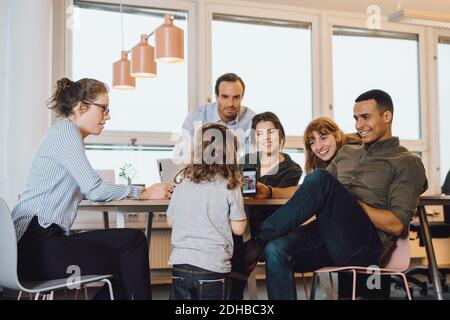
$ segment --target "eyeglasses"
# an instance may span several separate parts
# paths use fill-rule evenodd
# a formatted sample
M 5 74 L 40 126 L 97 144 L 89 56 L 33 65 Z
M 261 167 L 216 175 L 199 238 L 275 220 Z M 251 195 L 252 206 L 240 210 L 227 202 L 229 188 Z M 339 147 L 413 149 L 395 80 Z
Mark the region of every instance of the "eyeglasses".
M 89 101 L 81 100 L 84 103 L 89 105 L 93 105 L 102 108 L 103 115 L 106 116 L 109 114 L 110 110 L 108 106 L 108 104 L 100 104 Z

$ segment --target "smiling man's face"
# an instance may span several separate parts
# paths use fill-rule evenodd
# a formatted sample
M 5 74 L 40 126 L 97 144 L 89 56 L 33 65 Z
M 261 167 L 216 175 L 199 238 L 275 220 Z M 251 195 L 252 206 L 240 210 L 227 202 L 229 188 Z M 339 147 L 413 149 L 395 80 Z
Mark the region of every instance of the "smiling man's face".
M 367 144 L 371 144 L 377 141 L 388 139 L 392 137 L 391 131 L 392 113 L 389 111 L 380 112 L 376 102 L 374 99 L 356 102 L 354 106 L 354 111 L 355 127 L 362 139 L 363 143 Z

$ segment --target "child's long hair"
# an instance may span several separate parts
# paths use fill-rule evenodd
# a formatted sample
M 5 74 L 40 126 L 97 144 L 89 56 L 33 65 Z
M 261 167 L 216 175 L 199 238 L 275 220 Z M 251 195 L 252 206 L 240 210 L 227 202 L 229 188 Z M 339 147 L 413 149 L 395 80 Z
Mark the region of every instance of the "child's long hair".
M 231 190 L 241 185 L 241 177 L 237 161 L 237 157 L 236 153 L 238 149 L 239 143 L 236 136 L 226 126 L 219 124 L 208 124 L 204 124 L 197 132 L 194 139 L 194 144 L 192 150 L 191 163 L 175 175 L 175 182 L 180 183 L 185 177 L 195 183 L 200 183 L 204 181 L 213 181 L 219 175 L 227 179 L 227 188 Z

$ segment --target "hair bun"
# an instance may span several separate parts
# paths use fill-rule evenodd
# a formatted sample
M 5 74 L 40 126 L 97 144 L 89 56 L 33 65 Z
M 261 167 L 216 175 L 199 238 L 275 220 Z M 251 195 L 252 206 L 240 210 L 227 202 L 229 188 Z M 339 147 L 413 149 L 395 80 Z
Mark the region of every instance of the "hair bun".
M 64 90 L 69 88 L 73 83 L 74 82 L 67 78 L 63 78 L 59 80 L 58 79 L 57 86 L 59 90 Z

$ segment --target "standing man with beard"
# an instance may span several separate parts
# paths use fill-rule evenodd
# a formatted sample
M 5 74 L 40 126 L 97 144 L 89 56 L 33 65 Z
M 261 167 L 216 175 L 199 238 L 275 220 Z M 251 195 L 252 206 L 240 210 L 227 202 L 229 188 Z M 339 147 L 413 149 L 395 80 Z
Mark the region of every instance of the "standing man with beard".
M 220 76 L 216 81 L 215 88 L 216 102 L 212 102 L 191 111 L 185 119 L 182 127 L 184 139 L 188 137 L 192 140 L 197 128 L 201 127 L 204 123 L 219 123 L 224 125 L 231 129 L 238 138 L 240 143 L 240 150 L 239 154 L 250 151 L 250 132 L 252 119 L 255 114 L 251 109 L 241 105 L 245 90 L 245 85 L 242 79 L 237 75 L 233 73 L 227 73 Z

